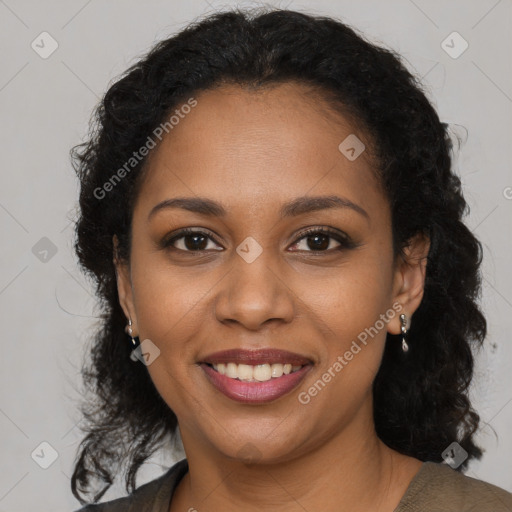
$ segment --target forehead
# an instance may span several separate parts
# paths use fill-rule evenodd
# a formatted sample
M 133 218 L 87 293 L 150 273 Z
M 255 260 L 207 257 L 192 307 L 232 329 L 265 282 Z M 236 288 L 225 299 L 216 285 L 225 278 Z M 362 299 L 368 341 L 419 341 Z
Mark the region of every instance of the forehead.
M 375 179 L 375 173 L 367 151 L 363 151 L 355 160 L 350 160 L 339 148 L 340 144 L 354 136 L 365 144 L 365 134 L 361 132 L 339 113 L 334 113 L 324 101 L 305 86 L 287 83 L 256 91 L 234 85 L 224 86 L 195 95 L 196 106 L 181 114 L 179 121 L 151 153 L 137 203 L 137 208 L 148 209 L 157 202 L 176 196 L 197 196 L 212 197 L 237 209 L 252 210 L 258 205 L 281 203 L 292 197 L 338 192 L 366 209 L 371 208 L 371 202 L 383 200 L 381 188 Z

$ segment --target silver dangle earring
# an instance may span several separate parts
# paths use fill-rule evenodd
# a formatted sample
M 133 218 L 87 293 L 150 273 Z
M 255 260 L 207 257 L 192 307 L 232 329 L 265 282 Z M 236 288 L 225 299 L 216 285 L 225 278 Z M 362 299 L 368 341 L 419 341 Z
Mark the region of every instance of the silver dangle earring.
M 406 341 L 407 327 L 407 322 L 406 315 L 401 313 L 400 318 L 401 324 L 402 344 L 402 350 L 404 353 L 408 352 L 409 348 L 409 347 Z
M 138 345 L 138 344 L 137 340 L 133 337 L 132 322 L 130 318 L 128 321 L 128 324 L 125 329 L 126 333 L 131 337 L 131 341 L 135 349 Z

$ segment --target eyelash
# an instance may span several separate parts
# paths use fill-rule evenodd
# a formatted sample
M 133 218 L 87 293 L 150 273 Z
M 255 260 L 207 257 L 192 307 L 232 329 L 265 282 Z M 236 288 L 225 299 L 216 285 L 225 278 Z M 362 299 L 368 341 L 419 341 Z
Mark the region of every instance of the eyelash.
M 332 249 L 322 250 L 314 250 L 306 251 L 304 252 L 317 253 L 330 253 L 333 251 L 351 249 L 358 247 L 358 244 L 352 241 L 348 235 L 342 235 L 339 232 L 327 227 L 321 228 L 310 228 L 302 232 L 296 240 L 290 245 L 295 245 L 303 239 L 316 234 L 326 235 L 330 238 L 332 238 L 337 241 L 340 245 Z M 183 228 L 171 237 L 162 241 L 161 246 L 164 249 L 169 249 L 189 253 L 200 253 L 207 250 L 203 249 L 193 251 L 189 250 L 178 249 L 172 246 L 173 243 L 182 238 L 192 235 L 204 235 L 218 245 L 222 245 L 209 233 L 204 231 L 196 230 L 189 228 Z

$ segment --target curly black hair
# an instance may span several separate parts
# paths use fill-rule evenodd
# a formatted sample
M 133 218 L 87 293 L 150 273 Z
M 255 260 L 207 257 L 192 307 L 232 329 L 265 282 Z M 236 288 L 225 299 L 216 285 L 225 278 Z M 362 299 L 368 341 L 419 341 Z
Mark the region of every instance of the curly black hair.
M 77 453 L 71 485 L 73 493 L 82 503 L 98 501 L 123 467 L 127 492 L 135 490 L 138 468 L 165 443 L 176 439 L 177 419 L 157 391 L 144 364 L 133 364 L 124 329 L 126 320 L 119 303 L 113 259 L 113 234 L 119 238 L 118 257 L 129 262 L 132 214 L 147 156 L 110 188 L 104 200 L 105 183 L 146 143 L 148 137 L 182 102 L 200 92 L 227 84 L 256 88 L 288 83 L 305 84 L 320 92 L 334 112 L 344 112 L 375 142 L 376 171 L 391 206 L 394 255 L 401 253 L 416 233 L 430 238 L 423 299 L 414 316 L 408 339 L 411 350 L 405 355 L 389 333 L 381 365 L 373 384 L 375 425 L 378 437 L 395 451 L 426 461 L 442 462 L 442 452 L 455 440 L 467 451 L 468 457 L 457 469 L 463 471 L 472 458 L 480 459 L 484 452 L 472 440 L 480 421 L 467 396 L 473 373 L 473 349 L 482 346 L 486 333 L 486 321 L 478 305 L 481 288 L 480 268 L 483 247 L 461 220 L 468 211 L 459 179 L 452 168 L 453 144 L 448 125 L 441 122 L 419 79 L 406 68 L 397 52 L 369 42 L 352 28 L 333 18 L 277 9 L 235 10 L 213 14 L 192 24 L 173 37 L 159 42 L 110 87 L 95 111 L 88 140 L 72 149 L 72 160 L 81 184 L 75 248 L 82 269 L 93 280 L 102 307 L 101 324 L 94 337 L 90 357 L 84 362 L 83 377 L 87 393 L 82 406 L 84 436 Z

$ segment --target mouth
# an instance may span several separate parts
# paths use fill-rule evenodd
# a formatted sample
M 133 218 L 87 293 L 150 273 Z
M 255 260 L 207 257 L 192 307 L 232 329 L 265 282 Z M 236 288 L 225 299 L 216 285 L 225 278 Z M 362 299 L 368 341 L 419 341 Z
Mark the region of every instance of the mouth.
M 204 358 L 200 365 L 210 383 L 218 391 L 232 400 L 243 403 L 261 404 L 273 401 L 287 394 L 297 387 L 307 373 L 313 366 L 313 361 L 306 357 L 290 352 L 273 349 L 250 350 L 234 349 L 209 355 Z

